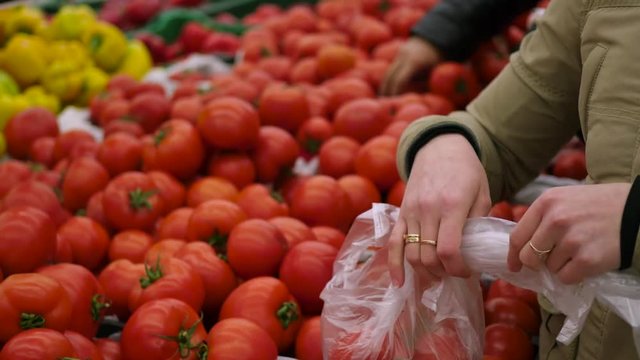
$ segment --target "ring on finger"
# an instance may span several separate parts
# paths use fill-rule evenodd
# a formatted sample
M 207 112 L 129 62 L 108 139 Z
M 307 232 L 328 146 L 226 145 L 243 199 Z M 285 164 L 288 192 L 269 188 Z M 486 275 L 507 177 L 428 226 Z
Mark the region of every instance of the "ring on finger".
M 406 234 L 402 237 L 404 238 L 406 244 L 415 243 L 420 243 L 420 234 Z
M 420 240 L 420 244 L 425 244 L 435 246 L 437 246 L 437 242 L 436 240 L 424 239 L 425 240 Z
M 543 257 L 552 251 L 553 248 L 542 250 L 538 249 L 530 240 L 528 244 L 528 245 L 534 252 L 538 257 Z

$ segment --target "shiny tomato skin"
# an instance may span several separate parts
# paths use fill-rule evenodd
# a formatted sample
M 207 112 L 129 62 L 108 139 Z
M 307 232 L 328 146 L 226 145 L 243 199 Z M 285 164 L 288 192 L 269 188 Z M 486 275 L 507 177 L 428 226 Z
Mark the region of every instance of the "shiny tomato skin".
M 7 144 L 7 152 L 12 158 L 25 160 L 27 157 L 31 144 L 40 137 L 51 136 L 57 136 L 59 131 L 56 115 L 47 109 L 40 107 L 31 107 L 17 114 L 10 119 L 4 129 L 4 133 Z
M 288 247 L 284 235 L 280 232 L 276 226 L 263 219 L 249 219 L 236 225 L 230 232 L 227 244 L 227 255 L 229 263 L 235 272 L 240 278 L 247 279 L 263 276 L 276 275 L 279 267 Z
M 4 197 L 1 205 L 4 210 L 16 207 L 21 207 L 26 206 L 36 208 L 45 212 L 58 227 L 66 220 L 64 214 L 63 208 L 53 189 L 44 183 L 34 180 L 25 180 L 14 186 Z
M 148 171 L 147 174 L 151 179 L 153 183 L 156 187 L 163 203 L 163 212 L 168 213 L 184 205 L 186 197 L 186 190 L 183 184 L 173 176 L 166 172 L 160 171 Z
M 266 331 L 251 321 L 241 318 L 229 318 L 218 322 L 209 332 L 207 339 L 209 347 L 208 355 L 206 360 L 230 360 L 234 359 L 271 360 L 278 357 L 278 350 L 275 343 Z
M 371 209 L 373 203 L 380 203 L 382 199 L 382 196 L 379 190 L 371 180 L 363 176 L 355 174 L 345 175 L 338 179 L 338 183 L 348 195 L 351 201 L 353 212 L 351 218 L 353 220 L 359 215 Z
M 71 218 L 58 229 L 58 237 L 69 243 L 71 247 L 73 262 L 83 266 L 90 270 L 97 270 L 103 263 L 107 255 L 110 240 L 109 235 L 102 225 L 90 218 L 77 216 Z
M 534 356 L 534 351 L 533 346 L 529 337 L 523 330 L 515 326 L 501 323 L 495 323 L 485 327 L 485 341 L 484 354 L 502 357 L 506 360 L 531 360 Z
M 319 150 L 318 157 L 319 161 L 318 170 L 319 173 L 331 176 L 335 178 L 351 174 L 355 172 L 355 158 L 361 146 L 356 140 L 349 137 L 336 135 L 323 143 Z
M 151 178 L 146 174 L 138 172 L 126 172 L 112 179 L 103 192 L 102 203 L 107 221 L 114 228 L 118 230 L 132 229 L 147 230 L 151 229 L 164 210 L 164 204 L 156 186 Z
M 16 160 L 9 159 L 0 163 L 0 176 L 3 180 L 0 184 L 0 198 L 4 197 L 6 193 L 10 191 L 13 186 L 27 179 L 31 176 L 31 169 L 26 163 Z
M 235 150 L 248 150 L 253 148 L 257 142 L 260 125 L 260 119 L 258 113 L 252 105 L 245 100 L 236 97 L 228 96 L 224 96 L 207 103 L 197 120 L 197 127 L 206 143 L 218 149 Z
M 63 334 L 57 331 L 45 328 L 40 329 L 31 329 L 18 334 L 6 343 L 0 352 L 0 360 L 34 360 L 51 359 L 74 358 L 79 357 L 71 343 Z
M 284 85 L 274 85 L 266 88 L 260 97 L 258 109 L 261 121 L 263 125 L 276 126 L 295 134 L 303 123 L 310 117 L 310 112 L 309 105 L 304 90 L 300 87 Z
M 243 210 L 249 218 L 269 219 L 278 216 L 287 216 L 289 213 L 289 208 L 282 196 L 277 192 L 269 189 L 265 184 L 255 183 L 244 187 L 239 193 L 237 197 L 236 202 Z
M 388 135 L 380 135 L 371 139 L 364 144 L 360 148 L 355 158 L 354 165 L 356 173 L 371 180 L 382 192 L 387 191 L 400 179 L 396 165 L 395 158 L 398 140 Z
M 153 238 L 148 233 L 138 230 L 125 230 L 114 235 L 109 245 L 108 254 L 109 261 L 114 261 L 120 259 L 127 259 L 135 263 L 143 263 L 146 253 L 153 243 Z
M 333 227 L 327 226 L 314 226 L 310 228 L 314 234 L 317 240 L 321 242 L 330 244 L 339 250 L 341 248 L 346 236 L 345 233 Z
M 349 197 L 339 185 L 335 179 L 325 175 L 316 175 L 306 180 L 298 186 L 294 191 L 290 205 L 290 212 L 291 216 L 303 221 L 310 226 L 324 225 L 328 226 L 332 226 L 344 231 L 348 230 L 350 223 L 350 218 L 353 210 Z
M 241 152 L 233 152 L 229 153 L 223 153 L 212 156 L 208 166 L 207 174 L 211 176 L 224 178 L 232 182 L 238 189 L 242 189 L 255 181 L 256 177 L 256 168 L 251 158 L 248 154 Z
M 233 228 L 238 224 L 246 220 L 247 216 L 238 205 L 227 200 L 210 200 L 199 205 L 194 211 L 190 218 L 188 228 L 188 241 L 204 241 L 210 244 L 218 252 L 223 254 L 226 250 L 226 246 L 228 237 Z
M 294 137 L 287 131 L 274 126 L 265 125 L 260 127 L 256 148 L 252 151 L 252 158 L 256 167 L 258 180 L 264 183 L 273 182 L 285 175 L 292 169 L 300 153 L 300 148 Z
M 97 155 L 97 159 L 108 171 L 111 176 L 116 176 L 124 172 L 140 170 L 142 162 L 142 155 L 143 147 L 142 142 L 139 138 L 124 132 L 117 132 L 106 137 L 99 147 Z
M 121 351 L 120 344 L 118 341 L 106 338 L 98 338 L 93 341 L 100 352 L 104 360 L 121 360 Z
M 532 336 L 538 334 L 540 325 L 540 316 L 523 301 L 514 298 L 502 297 L 493 297 L 485 302 L 484 307 L 486 323 L 487 325 L 495 323 L 504 323 L 517 326 Z
M 469 68 L 462 64 L 454 62 L 445 62 L 439 64 L 432 70 L 428 81 L 429 89 L 433 93 L 444 96 L 452 102 L 459 108 L 466 106 L 469 102 L 477 96 L 480 90 L 480 85 L 474 73 Z
M 493 205 L 490 211 L 489 216 L 496 217 L 511 221 L 513 220 L 513 214 L 511 205 L 506 201 L 502 201 Z
M 62 334 L 67 338 L 78 355 L 78 358 L 82 359 L 99 360 L 104 360 L 100 351 L 94 343 L 86 336 L 79 333 L 73 331 L 67 330 Z
M 193 213 L 194 209 L 189 207 L 181 207 L 171 212 L 161 219 L 158 222 L 155 232 L 155 240 L 161 240 L 167 238 L 188 239 L 188 231 L 189 221 Z
M 239 191 L 233 183 L 225 178 L 213 176 L 209 176 L 205 177 L 202 177 L 191 183 L 187 190 L 186 199 L 188 206 L 194 208 L 209 200 L 218 199 L 228 200 L 234 202 L 236 201 Z
M 161 259 L 172 257 L 176 254 L 175 253 L 186 245 L 186 241 L 179 239 L 163 239 L 153 244 L 148 250 L 145 256 L 143 263 L 148 264 L 154 264 Z
M 300 220 L 297 219 L 290 216 L 277 216 L 279 217 L 274 217 L 268 220 L 271 224 L 275 225 L 285 237 L 289 249 L 304 241 L 310 241 L 317 240 L 310 227 Z
M 537 293 L 531 290 L 518 287 L 502 279 L 496 279 L 490 285 L 487 296 L 487 301 L 495 297 L 505 297 L 518 299 L 527 303 L 537 314 L 539 311 L 539 306 Z
M 143 263 L 133 263 L 126 259 L 120 259 L 112 262 L 103 269 L 98 276 L 98 280 L 103 288 L 107 297 L 111 301 L 111 305 L 107 310 L 107 314 L 112 314 L 117 316 L 120 321 L 124 321 L 130 316 L 129 303 L 129 296 L 135 286 L 139 286 L 139 279 L 145 276 L 145 268 Z
M 305 319 L 296 338 L 295 347 L 295 355 L 298 360 L 322 360 L 322 344 L 321 321 L 320 315 Z

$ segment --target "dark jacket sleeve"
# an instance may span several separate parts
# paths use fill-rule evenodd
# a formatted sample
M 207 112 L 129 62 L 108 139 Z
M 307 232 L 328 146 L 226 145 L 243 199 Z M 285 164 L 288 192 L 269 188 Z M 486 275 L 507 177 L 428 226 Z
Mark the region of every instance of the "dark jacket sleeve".
M 523 12 L 534 7 L 539 0 L 443 0 L 422 18 L 412 29 L 412 33 L 428 41 L 439 49 L 447 60 L 463 61 L 467 59 L 481 42 L 488 39 L 504 29 L 507 25 Z

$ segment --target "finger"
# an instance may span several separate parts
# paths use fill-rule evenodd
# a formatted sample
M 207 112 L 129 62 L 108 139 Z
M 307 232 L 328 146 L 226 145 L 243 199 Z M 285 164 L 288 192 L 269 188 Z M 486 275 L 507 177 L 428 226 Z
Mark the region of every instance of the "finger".
M 390 89 L 391 89 L 391 85 L 395 79 L 395 75 L 400 65 L 398 61 L 396 61 L 391 64 L 386 72 L 382 82 L 380 86 L 380 94 L 383 96 L 391 96 Z
M 389 239 L 388 268 L 389 266 L 390 276 L 394 285 L 398 287 L 404 283 L 404 241 L 403 236 L 406 231 L 406 223 L 400 216 L 391 232 Z
M 572 253 L 563 242 L 560 242 L 549 254 L 546 260 L 546 266 L 548 270 L 552 273 L 558 273 L 560 269 L 566 265 L 571 259 L 571 255 Z
M 439 258 L 437 252 L 437 246 L 425 243 L 421 243 L 419 247 L 420 249 L 420 259 L 426 270 L 434 276 L 440 278 L 445 275 L 444 267 Z M 430 240 L 437 241 L 439 228 L 439 214 L 435 211 L 430 211 L 425 218 L 423 218 L 420 228 L 421 228 L 421 240 Z
M 400 63 L 389 86 L 389 95 L 397 95 L 401 93 L 405 89 L 411 78 L 413 74 L 414 68 L 409 64 L 405 62 Z
M 557 276 L 560 281 L 565 284 L 576 284 L 582 281 L 585 277 L 584 269 L 584 265 L 574 259 L 571 259 L 557 272 Z
M 404 239 L 404 255 L 409 263 L 413 266 L 416 271 L 420 271 L 423 267 L 420 256 L 420 247 L 419 243 L 409 243 Z M 416 234 L 420 236 L 421 232 L 421 227 L 420 223 L 416 220 L 412 218 L 409 218 L 405 220 L 407 225 L 406 235 L 412 234 Z
M 463 258 L 460 249 L 461 245 L 463 228 L 469 212 L 469 208 L 462 207 L 458 206 L 443 214 L 437 238 L 438 243 L 437 248 L 438 257 L 441 261 L 447 273 L 454 276 L 469 277 L 470 271 Z
M 483 193 L 479 193 L 469 212 L 468 217 L 470 218 L 487 216 L 489 214 L 491 207 L 491 203 L 489 197 Z
M 532 237 L 539 225 L 542 219 L 542 207 L 535 201 L 529 208 L 520 221 L 516 225 L 510 235 L 510 241 L 507 261 L 510 271 L 518 271 L 522 268 L 522 263 L 520 259 L 520 253 L 522 249 Z

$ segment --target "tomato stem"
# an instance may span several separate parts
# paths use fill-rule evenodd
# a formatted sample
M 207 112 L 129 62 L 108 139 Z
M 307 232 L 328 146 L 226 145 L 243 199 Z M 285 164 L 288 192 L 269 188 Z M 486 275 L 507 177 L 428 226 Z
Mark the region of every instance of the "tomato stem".
M 228 258 L 226 254 L 219 253 L 217 254 L 218 258 L 219 258 L 226 262 L 228 262 Z
M 283 195 L 278 191 L 271 191 L 269 195 L 279 203 L 284 203 L 285 201 Z
M 462 79 L 458 79 L 455 83 L 455 89 L 456 93 L 462 94 L 466 94 L 467 92 L 468 91 L 466 82 Z
M 168 131 L 165 129 L 161 129 L 157 131 L 153 139 L 154 143 L 154 145 L 158 146 L 166 137 L 168 135 Z
M 320 140 L 312 138 L 305 140 L 304 147 L 304 149 L 311 154 L 316 154 L 319 150 L 322 144 Z
M 91 306 L 91 316 L 94 321 L 99 321 L 102 314 L 103 310 L 107 309 L 111 307 L 111 303 L 104 295 L 100 294 L 96 294 L 92 297 Z
M 207 241 L 216 251 L 220 253 L 224 253 L 226 248 L 227 239 L 227 235 L 221 233 L 217 230 L 215 230 L 213 234 L 207 239 Z
M 154 282 L 163 277 L 162 268 L 160 264 L 160 257 L 158 257 L 155 266 L 151 267 L 145 263 L 145 270 L 146 276 L 139 279 L 140 285 L 144 289 L 153 284 Z
M 46 320 L 42 315 L 30 313 L 21 313 L 20 318 L 20 324 L 19 322 L 21 328 L 26 330 L 27 329 L 40 328 L 44 327 Z
M 298 311 L 298 307 L 296 303 L 289 301 L 283 303 L 279 309 L 277 310 L 276 315 L 280 321 L 284 329 L 287 329 L 291 323 L 299 318 Z
M 208 345 L 203 341 L 196 344 L 192 344 L 191 341 L 198 326 L 202 321 L 202 316 L 188 328 L 184 328 L 184 322 L 181 326 L 176 336 L 159 335 L 160 338 L 167 340 L 176 342 L 178 345 L 178 352 L 181 359 L 189 358 L 192 350 L 197 350 L 197 358 L 202 360 L 206 359 L 208 352 Z
M 148 198 L 156 194 L 158 192 L 155 190 L 143 191 L 143 189 L 137 188 L 130 192 L 129 195 L 130 205 L 134 210 L 138 210 L 142 208 L 152 209 L 152 205 L 149 203 Z

